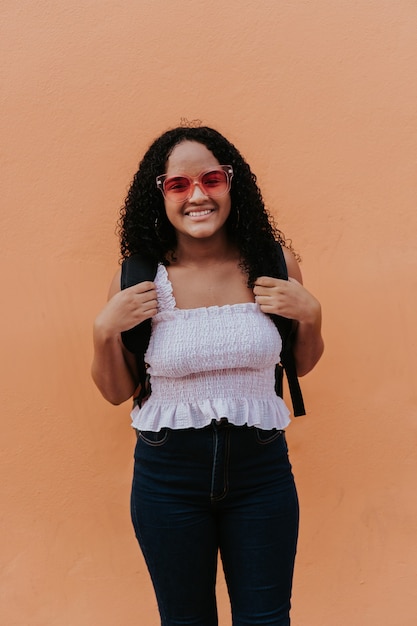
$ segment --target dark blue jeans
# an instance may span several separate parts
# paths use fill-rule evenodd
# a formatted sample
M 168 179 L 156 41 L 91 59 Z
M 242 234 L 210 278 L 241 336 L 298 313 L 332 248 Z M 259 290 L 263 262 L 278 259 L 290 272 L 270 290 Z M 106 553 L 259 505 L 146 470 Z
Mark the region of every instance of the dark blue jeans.
M 293 571 L 298 531 L 298 502 L 284 433 L 280 431 L 263 431 L 253 427 L 234 427 L 225 422 L 213 424 L 203 429 L 172 430 L 164 428 L 160 433 L 140 432 L 136 448 L 131 505 L 133 525 L 153 582 L 163 626 L 214 626 L 218 625 L 215 592 L 217 556 L 220 552 L 230 598 L 234 626 L 268 625 L 273 626 L 288 626 Z

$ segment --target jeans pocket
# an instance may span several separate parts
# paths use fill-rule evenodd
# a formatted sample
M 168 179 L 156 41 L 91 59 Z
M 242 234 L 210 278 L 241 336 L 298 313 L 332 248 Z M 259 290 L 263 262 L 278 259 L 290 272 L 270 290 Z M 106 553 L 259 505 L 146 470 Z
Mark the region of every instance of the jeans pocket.
M 265 445 L 271 443 L 275 441 L 282 436 L 284 439 L 284 431 L 276 429 L 276 428 L 268 430 L 264 430 L 256 427 L 254 429 L 256 437 L 256 441 L 260 444 Z
M 167 441 L 169 437 L 170 431 L 168 428 L 162 428 L 159 432 L 149 431 L 138 431 L 138 439 L 140 439 L 147 444 L 154 447 L 159 446 L 163 446 Z

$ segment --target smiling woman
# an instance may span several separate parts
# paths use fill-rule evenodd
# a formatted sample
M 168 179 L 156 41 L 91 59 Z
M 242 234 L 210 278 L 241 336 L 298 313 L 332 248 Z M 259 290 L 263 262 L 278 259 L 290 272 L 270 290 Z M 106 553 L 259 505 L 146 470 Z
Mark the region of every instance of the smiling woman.
M 95 321 L 93 378 L 104 396 L 116 405 L 133 395 L 132 423 L 138 434 L 131 499 L 132 521 L 154 584 L 163 626 L 185 623 L 217 626 L 215 591 L 217 558 L 220 551 L 231 602 L 234 624 L 288 625 L 292 582 L 298 531 L 298 502 L 284 431 L 290 421 L 288 408 L 275 390 L 275 371 L 281 357 L 282 339 L 270 315 L 293 319 L 295 362 L 302 375 L 313 368 L 322 354 L 321 311 L 318 301 L 303 287 L 300 270 L 291 250 L 284 250 L 290 281 L 282 271 L 280 246 L 286 240 L 268 216 L 254 175 L 236 148 L 214 129 L 181 127 L 163 134 L 147 151 L 131 185 L 120 220 L 121 253 L 124 259 L 136 253 L 158 265 L 155 278 L 120 290 L 120 271 L 114 276 L 107 303 Z M 140 389 L 138 368 L 144 361 L 138 345 L 131 354 L 122 343 L 121 333 L 152 318 L 152 330 L 145 356 L 149 384 Z
M 167 217 L 176 231 L 178 245 L 185 236 L 201 238 L 220 237 L 226 236 L 225 223 L 230 214 L 231 204 L 229 191 L 230 187 L 230 169 L 224 171 L 215 157 L 205 145 L 194 141 L 184 141 L 174 148 L 167 161 L 166 176 L 164 186 L 165 208 Z

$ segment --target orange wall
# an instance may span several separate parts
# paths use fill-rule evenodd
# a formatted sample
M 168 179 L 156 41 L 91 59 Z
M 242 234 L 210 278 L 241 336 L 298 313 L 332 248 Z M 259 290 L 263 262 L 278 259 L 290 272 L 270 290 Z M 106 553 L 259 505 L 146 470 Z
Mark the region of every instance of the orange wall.
M 9 626 L 157 626 L 158 618 L 148 577 L 131 528 L 128 506 L 134 437 L 130 428 L 129 403 L 114 409 L 103 400 L 90 379 L 92 321 L 104 301 L 119 256 L 114 229 L 117 213 L 140 156 L 154 137 L 186 116 L 216 127 L 236 143 L 257 173 L 268 205 L 303 256 L 304 281 L 323 302 L 326 357 L 303 383 L 309 415 L 292 424 L 288 435 L 303 511 L 293 603 L 295 626 L 414 626 L 417 622 L 417 500 L 415 484 L 417 465 L 416 326 L 417 282 L 417 157 L 417 5 L 410 0 L 221 1 L 181 0 L 2 1 L 3 30 L 0 41 L 3 68 L 1 256 L 2 271 L 1 344 L 2 452 L 0 623 Z M 223 580 L 219 591 L 223 626 L 230 624 Z

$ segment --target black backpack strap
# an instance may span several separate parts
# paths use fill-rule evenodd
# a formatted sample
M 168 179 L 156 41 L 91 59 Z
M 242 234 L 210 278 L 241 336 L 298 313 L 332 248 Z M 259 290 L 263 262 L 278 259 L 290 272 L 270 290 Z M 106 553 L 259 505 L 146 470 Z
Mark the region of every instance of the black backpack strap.
M 288 383 L 293 409 L 294 416 L 297 417 L 306 414 L 303 398 L 298 378 L 293 350 L 294 333 L 293 320 L 276 315 L 270 315 L 280 333 L 282 340 L 281 363 L 276 366 L 275 379 L 275 391 L 281 398 L 283 395 L 283 372 L 285 371 Z M 279 243 L 277 243 L 280 278 L 288 281 L 288 272 L 282 247 Z
M 286 374 L 293 407 L 293 412 L 295 417 L 301 416 L 306 414 L 303 398 L 298 378 L 293 350 L 292 348 L 294 333 L 291 332 L 286 341 L 285 350 L 282 351 L 281 358 L 282 367 Z
M 145 353 L 149 343 L 151 332 L 151 319 L 148 319 L 133 328 L 121 333 L 122 342 L 126 348 L 136 356 L 140 387 L 140 392 L 138 397 L 134 399 L 135 403 L 141 404 L 142 400 L 149 392 L 149 385 L 144 358 Z M 137 254 L 135 254 L 123 260 L 121 271 L 121 290 L 144 281 L 153 281 L 156 275 L 158 263 L 155 261 Z

